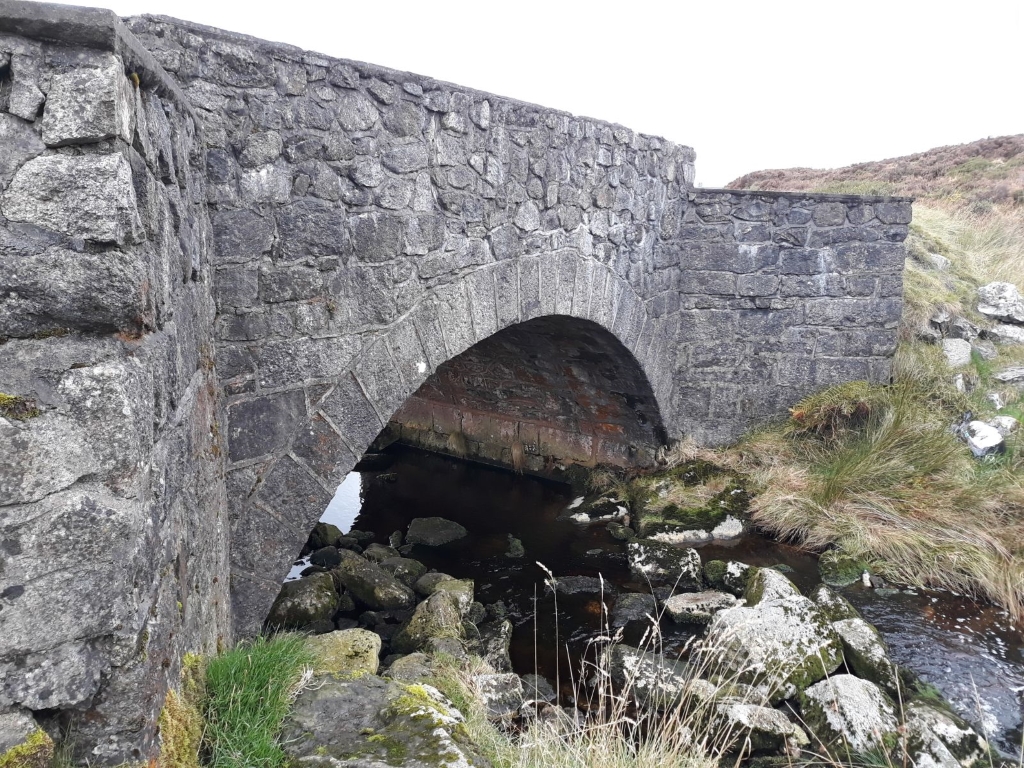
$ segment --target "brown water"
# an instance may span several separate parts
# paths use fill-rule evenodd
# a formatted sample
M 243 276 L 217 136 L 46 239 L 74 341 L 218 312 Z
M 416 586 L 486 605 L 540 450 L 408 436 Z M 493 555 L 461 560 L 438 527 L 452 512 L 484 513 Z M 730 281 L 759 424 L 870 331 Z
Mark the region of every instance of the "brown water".
M 400 447 L 392 447 L 393 463 L 384 470 L 351 474 L 324 519 L 342 527 L 372 531 L 383 544 L 394 531 L 405 531 L 413 517 L 439 516 L 461 523 L 470 535 L 444 548 L 417 547 L 408 555 L 437 570 L 475 580 L 477 599 L 486 604 L 502 600 L 515 627 L 511 649 L 513 666 L 520 675 L 536 671 L 554 682 L 557 674 L 564 695 L 571 695 L 573 668 L 592 640 L 601 635 L 603 611 L 613 610 L 617 593 L 650 591 L 648 586 L 635 580 L 628 569 L 623 542 L 613 539 L 601 523 L 584 526 L 559 517 L 574 499 L 568 486 Z M 840 591 L 883 633 L 895 660 L 938 688 L 961 715 L 984 730 L 1005 755 L 1018 755 L 1021 739 L 1021 693 L 1024 689 L 1024 647 L 1019 633 L 1001 610 L 946 592 L 866 589 L 858 585 Z M 752 534 L 727 544 L 698 547 L 703 560 L 733 559 L 760 566 L 781 565 L 804 592 L 819 583 L 816 556 Z M 557 614 L 554 595 L 545 587 L 546 574 L 541 564 L 557 577 L 601 575 L 606 583 L 605 593 L 558 594 Z M 662 628 L 667 653 L 683 650 L 690 633 L 666 621 Z M 523 541 L 526 556 L 517 560 L 506 556 L 509 533 Z

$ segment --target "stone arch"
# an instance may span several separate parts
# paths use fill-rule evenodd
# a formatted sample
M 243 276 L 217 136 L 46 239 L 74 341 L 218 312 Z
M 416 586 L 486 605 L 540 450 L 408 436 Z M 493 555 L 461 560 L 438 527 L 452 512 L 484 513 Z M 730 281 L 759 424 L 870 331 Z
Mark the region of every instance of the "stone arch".
M 233 615 L 236 634 L 243 636 L 256 632 L 278 592 L 289 565 L 328 504 L 334 490 L 398 410 L 440 366 L 505 329 L 543 318 L 571 319 L 602 330 L 648 382 L 659 429 L 665 399 L 658 386 L 667 373 L 664 356 L 657 354 L 658 324 L 629 283 L 596 259 L 568 250 L 501 261 L 463 273 L 453 280 L 433 287 L 400 320 L 368 341 L 348 366 L 333 382 L 304 387 L 308 414 L 297 419 L 288 441 L 268 462 L 229 474 L 229 494 L 236 494 L 231 546 Z

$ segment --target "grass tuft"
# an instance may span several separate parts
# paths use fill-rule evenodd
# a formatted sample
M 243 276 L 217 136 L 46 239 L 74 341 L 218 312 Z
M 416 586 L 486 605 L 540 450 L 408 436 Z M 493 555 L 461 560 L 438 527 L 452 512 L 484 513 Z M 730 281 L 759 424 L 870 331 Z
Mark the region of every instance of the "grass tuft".
M 208 759 L 204 762 L 211 768 L 280 768 L 285 765 L 286 756 L 278 742 L 280 728 L 313 660 L 302 637 L 297 635 L 279 634 L 270 639 L 260 637 L 251 642 L 241 643 L 233 649 L 209 661 L 206 672 L 206 714 L 207 726 L 205 743 Z

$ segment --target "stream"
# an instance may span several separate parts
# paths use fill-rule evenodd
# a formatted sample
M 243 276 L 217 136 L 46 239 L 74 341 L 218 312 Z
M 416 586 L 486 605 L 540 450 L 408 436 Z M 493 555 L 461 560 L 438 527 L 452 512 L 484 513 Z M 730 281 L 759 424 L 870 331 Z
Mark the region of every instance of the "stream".
M 560 685 L 563 700 L 571 700 L 579 660 L 607 620 L 606 609 L 614 612 L 615 596 L 624 592 L 651 592 L 629 572 L 624 543 L 613 538 L 602 523 L 581 525 L 561 516 L 575 498 L 567 485 L 394 445 L 387 451 L 392 460 L 386 469 L 350 473 L 321 519 L 346 531 L 354 528 L 375 533 L 376 541 L 386 544 L 393 531 L 405 531 L 413 518 L 439 516 L 466 526 L 470 535 L 445 547 L 416 546 L 409 555 L 433 569 L 476 582 L 476 599 L 485 604 L 502 601 L 515 628 L 510 653 L 515 671 L 521 675 L 535 672 Z M 960 715 L 983 731 L 1002 753 L 1017 759 L 1022 739 L 1021 695 L 1024 690 L 1024 642 L 1003 610 L 949 592 L 926 590 L 874 590 L 856 585 L 839 590 L 884 636 L 894 660 L 940 690 Z M 697 546 L 703 560 L 738 560 L 757 566 L 779 566 L 805 594 L 819 582 L 816 556 L 752 533 L 731 541 Z M 604 577 L 606 591 L 556 595 L 545 587 L 546 574 L 540 563 L 558 579 L 574 576 Z M 666 655 L 681 653 L 694 631 L 664 618 L 661 627 Z M 507 557 L 510 534 L 523 542 L 525 557 Z M 299 561 L 288 578 L 296 578 L 307 562 Z M 628 634 L 624 641 L 636 644 L 641 638 Z

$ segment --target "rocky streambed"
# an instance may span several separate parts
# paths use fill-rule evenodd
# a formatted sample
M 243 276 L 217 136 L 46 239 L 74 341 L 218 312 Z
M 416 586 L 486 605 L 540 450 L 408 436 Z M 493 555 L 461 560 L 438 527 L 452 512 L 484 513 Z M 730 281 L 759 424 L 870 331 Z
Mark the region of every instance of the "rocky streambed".
M 884 749 L 913 732 L 919 756 L 942 765 L 968 765 L 983 754 L 985 740 L 1007 757 L 1018 746 L 1023 659 L 1017 633 L 1000 611 L 951 594 L 867 587 L 859 581 L 833 589 L 822 585 L 818 558 L 744 531 L 740 486 L 731 478 L 690 477 L 683 485 L 704 486 L 687 499 L 652 485 L 645 492 L 672 497 L 644 521 L 630 514 L 637 498 L 579 499 L 565 486 L 405 449 L 395 449 L 371 469 L 351 475 L 338 499 L 348 507 L 330 509 L 316 529 L 268 619 L 268 624 L 336 636 L 339 630 L 364 629 L 381 641 L 377 654 L 395 697 L 394 680 L 427 679 L 427 652 L 481 655 L 492 667 L 479 685 L 494 719 L 520 723 L 526 700 L 585 710 L 593 704 L 581 660 L 610 668 L 617 688 L 628 687 L 641 707 L 663 708 L 682 697 L 706 696 L 709 712 L 736 726 L 757 730 L 756 754 L 782 754 L 841 742 L 859 751 Z M 846 583 L 842 569 L 825 569 L 829 582 Z

